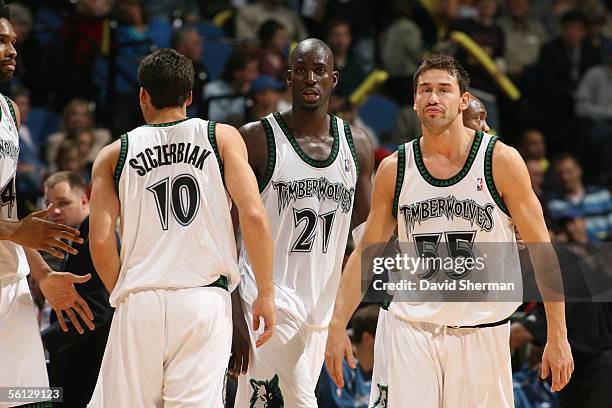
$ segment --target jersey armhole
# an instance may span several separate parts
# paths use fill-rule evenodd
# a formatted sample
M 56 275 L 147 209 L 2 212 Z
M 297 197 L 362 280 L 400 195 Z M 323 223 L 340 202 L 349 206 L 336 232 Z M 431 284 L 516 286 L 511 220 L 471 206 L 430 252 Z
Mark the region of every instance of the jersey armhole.
M 345 136 L 347 141 L 354 160 L 357 175 L 357 179 L 359 179 L 360 169 L 360 165 L 354 144 L 349 122 L 343 121 L 344 130 Z
M 225 187 L 224 170 L 223 163 L 220 156 L 216 139 L 216 122 L 212 120 L 208 122 L 208 138 L 211 145 L 215 154 L 216 159 L 218 164 L 221 176 L 222 181 Z
M 124 166 L 127 155 L 129 143 L 128 138 L 128 134 L 126 133 L 120 136 L 121 142 L 120 153 L 118 159 L 115 169 L 114 174 L 114 179 L 115 187 L 118 194 L 119 191 L 119 183 Z
M 2 95 L 6 101 L 13 120 L 15 126 L 18 131 L 19 127 L 19 126 L 17 122 L 16 114 L 12 103 L 10 99 L 6 95 Z
M 392 216 L 397 219 L 399 198 L 403 184 L 405 169 L 405 144 L 401 144 L 398 148 L 398 155 L 397 172 L 395 190 L 393 203 Z
M 259 183 L 259 191 L 261 194 L 265 190 L 271 179 L 275 168 L 276 160 L 276 151 L 275 140 L 272 128 L 267 118 L 263 118 L 260 120 L 264 128 L 266 136 L 267 148 L 267 162 L 266 171 L 263 178 Z
M 488 144 L 485 154 L 484 167 L 485 177 L 487 188 L 492 197 L 499 208 L 503 212 L 509 217 L 511 216 L 504 202 L 496 187 L 494 182 L 492 170 L 493 154 L 494 146 L 498 139 L 496 136 L 492 136 Z

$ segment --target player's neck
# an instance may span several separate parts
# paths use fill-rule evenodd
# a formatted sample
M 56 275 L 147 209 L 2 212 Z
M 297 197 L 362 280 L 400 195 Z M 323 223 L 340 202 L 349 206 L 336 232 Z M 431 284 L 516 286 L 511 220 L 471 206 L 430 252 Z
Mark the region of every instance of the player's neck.
M 288 114 L 288 124 L 294 134 L 299 135 L 323 136 L 329 134 L 329 117 L 327 113 L 327 105 L 317 110 L 313 111 L 308 111 L 294 107 Z
M 423 137 L 421 141 L 421 149 L 424 155 L 433 154 L 443 155 L 450 158 L 459 154 L 465 150 L 466 146 L 470 145 L 473 138 L 474 131 L 463 126 L 461 115 L 449 127 L 440 131 L 428 129 L 423 126 Z
M 187 118 L 186 107 L 182 106 L 183 107 L 176 107 L 166 108 L 159 110 L 153 110 L 144 114 L 145 122 L 148 124 L 157 124 L 168 123 L 177 121 L 182 120 Z

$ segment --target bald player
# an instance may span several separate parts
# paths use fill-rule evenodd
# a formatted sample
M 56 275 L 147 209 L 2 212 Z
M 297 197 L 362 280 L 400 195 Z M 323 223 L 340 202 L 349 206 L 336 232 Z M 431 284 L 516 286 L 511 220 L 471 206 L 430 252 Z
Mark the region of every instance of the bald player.
M 254 347 L 255 333 L 250 329 L 251 354 L 241 354 L 234 348 L 232 371 L 247 373 L 239 377 L 236 407 L 271 407 L 311 408 L 317 406 L 314 390 L 322 367 L 327 330 L 340 277 L 343 258 L 350 228 L 363 222 L 369 209 L 373 163 L 373 150 L 366 133 L 335 116 L 327 113 L 331 91 L 338 84 L 339 74 L 334 69 L 333 55 L 326 44 L 316 39 L 307 39 L 297 45 L 290 58 L 290 68 L 286 74 L 286 82 L 292 93 L 292 109 L 284 112 L 277 112 L 240 129 L 248 150 L 250 164 L 254 171 L 271 226 L 274 245 L 273 278 L 275 286 L 277 317 L 275 336 L 259 349 Z M 240 294 L 249 325 L 255 289 L 249 251 L 242 250 L 240 265 L 242 277 Z

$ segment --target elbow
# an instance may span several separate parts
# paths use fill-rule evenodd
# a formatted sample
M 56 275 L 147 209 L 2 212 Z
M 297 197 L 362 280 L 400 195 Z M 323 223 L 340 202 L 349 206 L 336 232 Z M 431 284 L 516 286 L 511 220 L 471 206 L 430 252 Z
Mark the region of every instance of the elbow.
M 269 228 L 268 226 L 267 215 L 263 205 L 251 205 L 241 211 L 240 210 L 241 225 L 251 225 L 256 228 L 260 228 L 267 231 Z

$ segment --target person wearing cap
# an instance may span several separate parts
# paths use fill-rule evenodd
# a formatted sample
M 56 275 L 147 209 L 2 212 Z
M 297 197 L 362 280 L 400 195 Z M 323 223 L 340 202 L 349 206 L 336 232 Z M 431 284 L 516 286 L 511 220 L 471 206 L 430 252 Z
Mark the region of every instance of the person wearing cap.
M 249 94 L 252 104 L 249 108 L 247 115 L 247 122 L 254 121 L 266 116 L 278 110 L 278 106 L 281 96 L 280 92 L 284 89 L 283 84 L 270 76 L 266 75 L 259 75 L 251 84 Z

